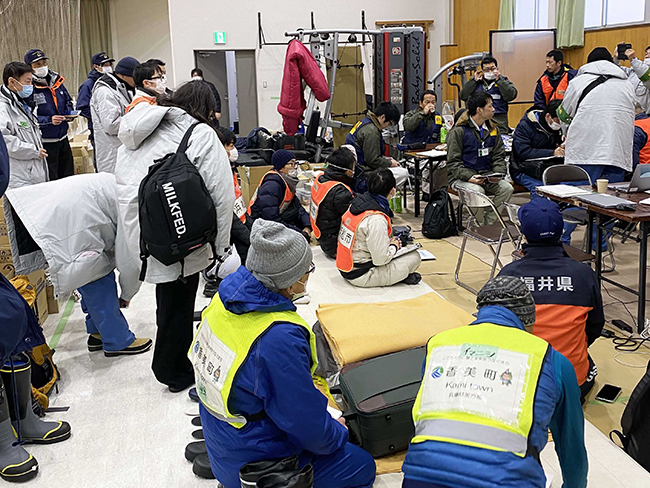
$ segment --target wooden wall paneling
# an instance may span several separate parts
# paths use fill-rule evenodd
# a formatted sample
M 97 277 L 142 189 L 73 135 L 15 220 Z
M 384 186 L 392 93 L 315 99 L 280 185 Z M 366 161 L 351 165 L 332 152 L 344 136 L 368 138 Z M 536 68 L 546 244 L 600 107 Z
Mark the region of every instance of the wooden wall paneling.
M 603 46 L 613 51 L 619 42 L 627 42 L 631 43 L 636 51 L 639 58 L 643 58 L 643 52 L 650 43 L 650 24 L 635 26 L 628 26 L 616 28 L 611 28 L 587 31 L 585 33 L 585 46 L 582 48 L 564 50 L 565 57 L 565 61 L 573 67 L 577 69 L 581 66 L 586 63 L 588 54 L 596 47 Z

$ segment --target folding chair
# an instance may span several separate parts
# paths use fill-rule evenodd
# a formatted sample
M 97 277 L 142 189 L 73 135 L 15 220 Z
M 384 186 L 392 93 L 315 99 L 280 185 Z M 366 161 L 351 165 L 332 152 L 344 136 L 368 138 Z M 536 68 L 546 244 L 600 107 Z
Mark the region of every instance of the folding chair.
M 521 235 L 514 225 L 506 223 L 498 212 L 492 200 L 482 193 L 467 189 L 458 187 L 457 191 L 463 205 L 467 207 L 471 217 L 467 227 L 463 231 L 463 239 L 454 276 L 455 281 L 458 285 L 471 292 L 477 294 L 476 290 L 460 280 L 459 275 L 467 240 L 471 238 L 488 246 L 494 256 L 489 280 L 494 277 L 497 265 L 502 269 L 503 265 L 499 258 L 502 246 L 506 242 L 511 241 L 516 247 Z M 497 215 L 497 223 L 486 225 L 479 225 L 474 209 L 492 210 Z

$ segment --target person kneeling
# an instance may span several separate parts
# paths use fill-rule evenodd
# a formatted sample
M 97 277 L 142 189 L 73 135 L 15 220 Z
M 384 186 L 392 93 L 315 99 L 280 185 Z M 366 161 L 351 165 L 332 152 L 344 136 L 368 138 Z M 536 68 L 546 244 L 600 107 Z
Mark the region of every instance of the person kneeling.
M 336 264 L 342 276 L 356 287 L 373 287 L 388 286 L 401 282 L 408 284 L 417 284 L 422 278 L 416 271 L 422 261 L 418 252 L 410 252 L 396 258 L 395 256 L 401 247 L 400 238 L 391 237 L 392 232 L 391 219 L 393 214 L 389 206 L 389 199 L 394 196 L 396 189 L 396 182 L 392 172 L 388 168 L 372 172 L 368 178 L 368 193 L 356 195 L 348 211 L 343 215 L 338 243 Z
M 333 419 L 327 410 L 327 399 L 314 386 L 312 376 L 317 365 L 315 338 L 309 326 L 297 313 L 293 300 L 304 292 L 313 265 L 311 248 L 302 236 L 279 223 L 259 219 L 252 226 L 250 248 L 246 265 L 224 279 L 210 305 L 203 313 L 203 321 L 192 344 L 189 355 L 194 367 L 203 430 L 212 471 L 225 488 L 240 488 L 239 470 L 245 465 L 257 461 L 298 456 L 301 467 L 312 464 L 315 488 L 368 488 L 373 485 L 376 467 L 370 454 L 348 442 L 348 432 L 343 423 Z
M 354 196 L 352 190 L 355 167 L 355 157 L 353 152 L 344 147 L 336 150 L 328 157 L 325 172 L 317 177 L 311 191 L 310 219 L 313 231 L 323 252 L 330 258 L 336 258 L 337 245 L 342 216 L 348 209 Z

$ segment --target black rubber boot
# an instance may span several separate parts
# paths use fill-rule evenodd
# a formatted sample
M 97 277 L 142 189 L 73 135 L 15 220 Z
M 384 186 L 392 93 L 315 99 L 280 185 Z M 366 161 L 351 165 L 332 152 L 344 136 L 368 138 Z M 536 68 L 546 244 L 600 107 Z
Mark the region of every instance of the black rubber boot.
M 249 463 L 243 466 L 239 472 L 241 488 L 254 488 L 259 480 L 264 476 L 273 473 L 277 473 L 298 472 L 298 459 L 295 455 L 287 458 L 265 460 Z
M 191 462 L 195 460 L 196 457 L 202 454 L 207 454 L 207 449 L 205 441 L 197 441 L 189 443 L 186 447 L 185 452 L 185 456 L 187 460 Z
M 414 285 L 418 284 L 421 280 L 421 274 L 416 272 L 412 273 L 411 273 L 401 282 L 410 285 Z
M 8 398 L 1 381 L 0 383 L 0 477 L 6 481 L 13 482 L 21 482 L 29 480 L 35 477 L 38 472 L 38 464 L 35 458 L 26 451 L 23 447 L 19 445 L 14 433 L 11 421 L 8 404 Z
M 208 479 L 214 479 L 216 478 L 212 472 L 208 455 L 205 453 L 197 456 L 194 460 L 192 469 L 194 474 L 195 474 L 201 478 Z
M 50 444 L 60 442 L 69 438 L 71 434 L 70 426 L 67 422 L 59 421 L 43 421 L 35 414 L 32 408 L 31 375 L 31 366 L 29 358 L 22 354 L 14 359 L 14 371 L 12 375 L 11 366 L 5 365 L 0 371 L 7 394 L 9 410 L 13 427 L 18 432 L 19 427 L 21 438 L 25 443 L 44 444 Z M 17 394 L 17 401 L 14 401 L 14 390 Z M 15 406 L 17 402 L 18 408 L 17 413 Z
M 309 463 L 300 470 L 296 470 L 281 472 L 274 472 L 263 476 L 257 481 L 256 488 L 313 488 L 313 467 Z

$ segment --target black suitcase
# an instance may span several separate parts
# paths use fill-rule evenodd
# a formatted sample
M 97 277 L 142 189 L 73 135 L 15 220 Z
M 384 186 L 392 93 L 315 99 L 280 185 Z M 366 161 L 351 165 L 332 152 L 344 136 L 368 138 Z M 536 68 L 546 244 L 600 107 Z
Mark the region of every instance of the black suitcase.
M 347 407 L 345 416 L 350 430 L 359 445 L 374 457 L 379 457 L 406 450 L 414 433 L 414 426 L 412 418 L 412 410 L 422 379 L 423 362 L 426 355 L 426 347 L 420 347 L 366 360 L 345 366 L 340 373 L 340 386 Z

